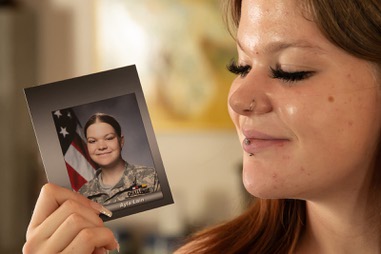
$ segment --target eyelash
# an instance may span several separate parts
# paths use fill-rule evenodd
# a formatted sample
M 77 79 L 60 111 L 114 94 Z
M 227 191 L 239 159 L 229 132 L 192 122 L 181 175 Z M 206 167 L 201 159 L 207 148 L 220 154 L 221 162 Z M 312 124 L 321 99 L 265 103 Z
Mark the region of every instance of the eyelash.
M 287 72 L 283 70 L 278 65 L 274 68 L 270 67 L 271 77 L 272 78 L 281 80 L 285 82 L 295 82 L 307 79 L 313 75 L 315 73 L 312 71 L 303 71 L 291 72 Z M 247 65 L 238 65 L 233 59 L 229 65 L 228 63 L 227 68 L 231 73 L 244 77 L 250 72 L 251 68 L 251 66 Z
M 271 67 L 270 68 L 271 73 L 271 77 L 275 79 L 279 79 L 285 82 L 295 82 L 307 79 L 313 75 L 315 73 L 312 71 L 306 71 L 288 72 L 284 71 L 279 67 L 281 66 L 276 66 L 276 68 L 275 69 Z
M 244 77 L 250 72 L 251 68 L 251 66 L 247 65 L 239 65 L 234 61 L 236 60 L 232 60 L 227 66 L 228 71 L 229 71 L 234 74 L 239 76 Z
M 111 136 L 113 137 L 107 137 L 106 140 L 109 141 L 113 140 L 115 137 L 116 136 Z M 88 140 L 87 142 L 90 144 L 92 144 L 96 142 L 95 140 Z

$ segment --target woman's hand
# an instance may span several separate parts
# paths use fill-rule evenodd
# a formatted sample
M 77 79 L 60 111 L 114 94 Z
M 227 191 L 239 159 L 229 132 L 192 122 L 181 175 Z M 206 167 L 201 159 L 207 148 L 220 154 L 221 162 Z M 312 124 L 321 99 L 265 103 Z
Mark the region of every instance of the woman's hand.
M 26 235 L 26 242 L 23 248 L 23 253 L 27 254 L 34 253 L 77 253 L 81 254 L 102 253 L 107 253 L 107 250 L 118 249 L 118 244 L 111 230 L 103 226 L 103 222 L 99 216 L 100 212 L 112 216 L 110 212 L 102 206 L 73 191 L 51 184 L 46 184 L 42 189 L 34 210 Z

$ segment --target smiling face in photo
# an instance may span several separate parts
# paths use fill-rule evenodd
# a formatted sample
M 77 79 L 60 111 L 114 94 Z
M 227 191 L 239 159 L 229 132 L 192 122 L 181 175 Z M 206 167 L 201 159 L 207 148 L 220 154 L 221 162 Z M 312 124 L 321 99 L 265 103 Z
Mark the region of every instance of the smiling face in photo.
M 232 85 L 229 96 L 229 112 L 237 130 L 244 151 L 243 166 L 243 181 L 246 188 L 252 195 L 264 198 L 289 198 L 316 199 L 333 194 L 338 190 L 361 188 L 368 175 L 380 136 L 381 120 L 381 90 L 374 66 L 345 52 L 331 43 L 324 37 L 315 24 L 295 1 L 263 0 L 254 1 L 244 0 L 242 4 L 241 17 L 237 35 L 238 61 L 228 68 L 238 75 Z
M 115 166 L 121 158 L 121 151 L 124 141 L 123 136 L 119 137 L 112 126 L 107 123 L 97 121 L 89 126 L 87 130 L 87 146 L 89 154 L 92 160 L 96 163 L 103 168 L 107 168 Z

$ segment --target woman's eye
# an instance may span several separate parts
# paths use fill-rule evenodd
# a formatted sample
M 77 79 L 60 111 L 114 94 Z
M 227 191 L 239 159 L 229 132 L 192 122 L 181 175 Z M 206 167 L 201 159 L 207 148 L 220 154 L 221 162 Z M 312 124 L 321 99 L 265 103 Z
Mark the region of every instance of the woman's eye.
M 303 71 L 291 72 L 287 72 L 283 70 L 278 66 L 275 69 L 271 67 L 270 68 L 271 73 L 271 77 L 275 79 L 279 79 L 285 82 L 295 82 L 307 79 L 311 77 L 315 72 L 313 71 Z
M 87 143 L 91 144 L 95 143 L 95 140 L 88 140 Z
M 250 71 L 251 70 L 251 66 L 247 65 L 239 65 L 234 61 L 236 60 L 232 60 L 230 64 L 227 65 L 227 69 L 232 73 L 238 75 L 242 76 L 240 77 L 245 77 Z
M 111 137 L 107 137 L 106 140 L 112 140 L 116 137 L 113 136 L 109 136 Z

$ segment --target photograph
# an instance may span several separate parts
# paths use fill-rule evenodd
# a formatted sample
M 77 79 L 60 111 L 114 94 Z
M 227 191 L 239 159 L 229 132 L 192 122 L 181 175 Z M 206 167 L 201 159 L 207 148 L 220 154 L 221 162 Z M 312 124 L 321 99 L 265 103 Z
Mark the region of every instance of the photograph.
M 135 65 L 125 67 L 25 89 L 25 93 L 34 129 L 48 181 L 73 190 L 102 205 L 113 213 L 112 219 L 173 203 L 173 199 L 160 155 Z M 101 215 L 103 220 L 110 220 L 106 216 Z

